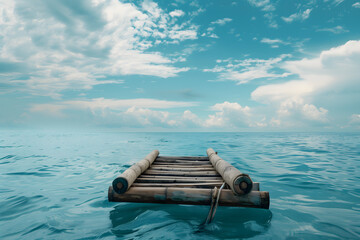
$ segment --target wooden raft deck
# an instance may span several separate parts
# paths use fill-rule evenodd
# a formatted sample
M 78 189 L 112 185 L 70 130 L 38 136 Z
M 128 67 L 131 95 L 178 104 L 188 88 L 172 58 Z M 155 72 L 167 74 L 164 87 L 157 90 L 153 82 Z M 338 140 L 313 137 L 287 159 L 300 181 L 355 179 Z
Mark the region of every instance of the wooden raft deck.
M 207 149 L 207 156 L 159 156 L 159 152 L 155 149 L 142 160 L 129 168 L 113 181 L 113 185 L 109 187 L 108 196 L 109 201 L 118 202 L 162 203 L 200 205 L 210 205 L 214 196 L 220 187 L 225 183 L 224 188 L 221 192 L 219 198 L 219 205 L 228 206 L 263 208 L 269 209 L 269 192 L 259 191 L 259 183 L 253 182 L 247 174 L 244 174 L 227 162 L 219 157 L 213 149 Z

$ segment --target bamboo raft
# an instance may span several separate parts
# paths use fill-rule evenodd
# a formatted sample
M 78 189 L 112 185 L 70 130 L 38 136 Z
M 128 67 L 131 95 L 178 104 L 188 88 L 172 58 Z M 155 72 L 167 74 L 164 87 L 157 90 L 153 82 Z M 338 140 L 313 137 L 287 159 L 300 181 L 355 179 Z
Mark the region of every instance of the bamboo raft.
M 212 204 L 216 195 L 219 206 L 230 206 L 260 208 L 268 209 L 270 203 L 269 192 L 260 191 L 259 183 L 252 181 L 249 175 L 242 173 L 236 168 L 229 163 L 219 157 L 213 149 L 209 148 L 207 151 L 207 156 L 198 156 L 194 157 L 188 156 L 159 156 L 159 150 L 154 150 L 142 160 L 130 167 L 114 180 L 108 191 L 108 199 L 112 202 L 164 203 L 171 204 L 208 205 Z M 222 185 L 224 189 L 217 191 Z

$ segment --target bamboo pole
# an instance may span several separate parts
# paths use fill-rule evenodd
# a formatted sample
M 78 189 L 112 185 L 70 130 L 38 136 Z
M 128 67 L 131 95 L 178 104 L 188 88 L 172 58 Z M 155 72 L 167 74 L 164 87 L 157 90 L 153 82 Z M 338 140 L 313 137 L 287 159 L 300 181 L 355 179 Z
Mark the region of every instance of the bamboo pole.
M 210 161 L 218 173 L 223 177 L 224 181 L 228 184 L 235 194 L 241 195 L 249 193 L 252 189 L 253 182 L 249 176 L 249 175 L 242 173 L 236 168 L 234 167 L 229 163 L 220 158 L 211 147 L 210 149 L 207 149 L 207 154 L 210 160 Z
M 114 191 L 120 194 L 126 192 L 139 175 L 141 175 L 144 171 L 148 169 L 157 157 L 159 155 L 159 151 L 157 150 L 153 150 L 152 152 L 147 155 L 144 159 L 133 165 L 125 171 L 119 176 L 114 180 L 112 184 Z
M 112 187 L 109 187 L 108 196 L 109 201 L 116 202 L 129 202 L 152 203 L 180 204 L 201 205 L 209 205 L 211 202 L 213 189 L 182 188 L 164 187 L 133 187 L 123 194 L 118 194 L 113 191 Z M 219 205 L 224 206 L 250 207 L 255 208 L 262 208 L 269 209 L 269 193 L 267 192 L 253 191 L 245 195 L 235 195 L 231 190 L 223 189 L 220 195 L 219 201 Z

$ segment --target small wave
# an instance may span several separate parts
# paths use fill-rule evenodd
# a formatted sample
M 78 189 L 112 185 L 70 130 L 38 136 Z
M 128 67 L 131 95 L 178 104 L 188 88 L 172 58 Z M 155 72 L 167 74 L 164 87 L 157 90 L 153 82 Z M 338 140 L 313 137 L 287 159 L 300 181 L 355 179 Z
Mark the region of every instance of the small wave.
M 13 158 L 16 156 L 14 155 L 7 155 L 5 156 L 0 158 L 0 160 L 9 159 Z
M 24 176 L 30 176 L 28 175 L 39 177 L 47 177 L 56 176 L 50 173 L 38 172 L 13 172 L 12 173 L 8 173 L 4 174 L 7 175 Z

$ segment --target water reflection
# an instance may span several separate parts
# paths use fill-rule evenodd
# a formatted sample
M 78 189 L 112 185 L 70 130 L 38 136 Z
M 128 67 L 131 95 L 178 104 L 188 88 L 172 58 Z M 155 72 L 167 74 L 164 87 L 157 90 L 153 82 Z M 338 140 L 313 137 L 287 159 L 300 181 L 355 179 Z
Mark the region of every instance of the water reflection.
M 228 207 L 219 207 L 214 220 L 211 224 L 203 225 L 205 219 L 209 210 L 209 206 L 170 205 L 164 204 L 121 203 L 108 213 L 112 224 L 112 231 L 117 237 L 124 238 L 136 238 L 147 239 L 151 238 L 174 239 L 195 239 L 204 238 L 208 239 L 229 238 L 250 238 L 266 232 L 270 226 L 273 213 L 269 210 Z

